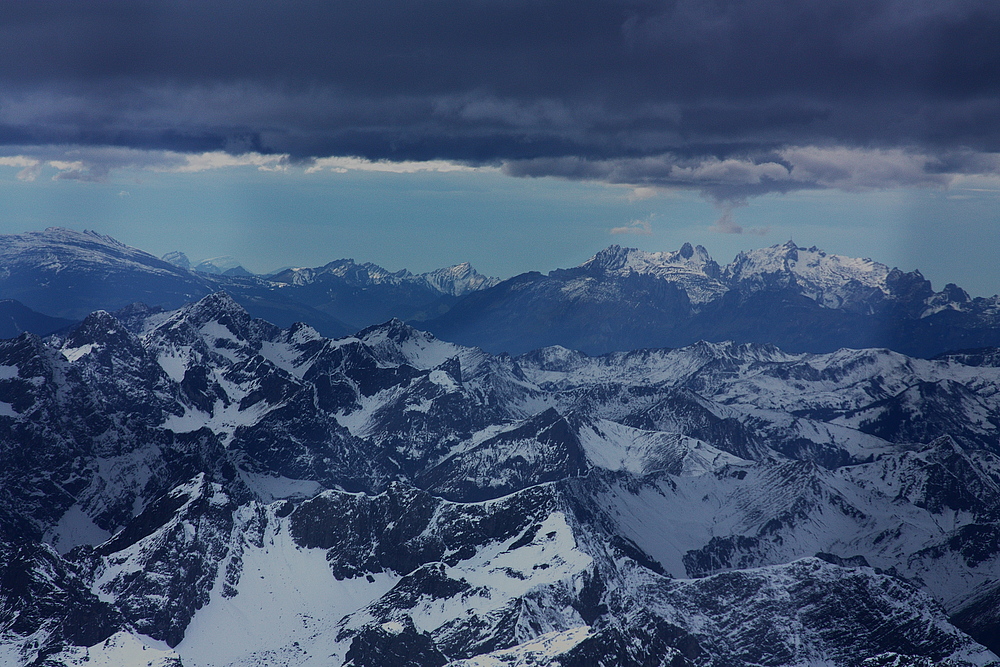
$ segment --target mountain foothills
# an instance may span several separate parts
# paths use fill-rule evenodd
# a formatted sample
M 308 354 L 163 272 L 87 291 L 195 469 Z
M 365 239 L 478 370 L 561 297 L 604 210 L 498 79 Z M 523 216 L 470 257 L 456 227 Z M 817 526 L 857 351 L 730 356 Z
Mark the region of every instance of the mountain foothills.
M 740 253 L 731 264 L 720 266 L 703 247 L 684 244 L 678 251 L 654 253 L 612 245 L 576 268 L 526 273 L 503 281 L 483 276 L 466 263 L 419 275 L 343 258 L 315 268 L 289 268 L 267 276 L 252 275 L 230 257 L 218 257 L 193 266 L 184 253 L 172 252 L 160 259 L 96 233 L 54 229 L 0 238 L 0 297 L 17 301 L 41 316 L 79 320 L 96 309 L 114 311 L 136 301 L 170 310 L 218 291 L 225 291 L 253 315 L 286 327 L 302 320 L 325 336 L 340 337 L 396 317 L 444 339 L 498 353 L 521 354 L 544 346 L 559 345 L 593 354 L 646 348 L 681 347 L 702 341 L 773 344 L 791 352 L 832 352 L 840 348 L 884 347 L 912 356 L 927 358 L 949 351 L 1000 345 L 1000 297 L 973 298 L 953 283 L 936 292 L 917 270 L 906 273 L 868 259 L 853 259 L 789 243 Z M 24 330 L 45 335 L 66 325 L 61 321 L 15 325 L 10 336 Z
M 513 356 L 453 344 L 394 320 L 333 340 L 302 323 L 283 328 L 253 317 L 228 294 L 215 293 L 173 311 L 136 305 L 89 314 L 79 325 L 43 339 L 28 332 L 0 344 L 0 663 L 12 665 L 302 666 L 399 667 L 850 665 L 866 666 L 999 665 L 1000 628 L 1000 351 L 986 348 L 919 360 L 884 348 L 796 354 L 765 344 L 724 342 L 592 356 L 555 345 Z M 715 269 L 701 250 L 684 247 L 677 255 L 653 256 L 613 248 L 579 269 L 547 278 L 564 286 L 620 275 L 621 285 L 669 279 L 692 309 L 731 297 L 733 280 L 764 285 L 777 277 L 759 253 Z M 804 300 L 858 314 L 880 312 L 906 278 L 860 263 L 800 250 L 794 284 Z M 985 302 L 932 300 L 920 312 L 981 313 Z M 297 271 L 284 283 L 316 284 L 315 272 Z M 768 250 L 785 267 L 790 246 Z M 870 281 L 830 279 L 835 269 Z M 512 289 L 503 283 L 470 294 Z

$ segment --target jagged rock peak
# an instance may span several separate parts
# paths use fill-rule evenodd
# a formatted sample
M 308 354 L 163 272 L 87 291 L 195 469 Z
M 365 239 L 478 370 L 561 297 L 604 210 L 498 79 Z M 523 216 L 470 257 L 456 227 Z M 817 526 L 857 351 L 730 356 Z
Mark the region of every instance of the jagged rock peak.
M 393 318 L 383 323 L 370 326 L 358 332 L 354 337 L 363 340 L 371 338 L 384 338 L 399 342 L 415 337 L 413 336 L 429 337 L 434 338 L 431 334 L 420 331 L 408 325 L 398 318 Z
M 150 317 L 164 312 L 163 308 L 159 306 L 150 306 L 142 302 L 134 302 L 113 312 L 112 315 L 130 331 L 134 333 L 140 333 Z
M 605 276 L 625 277 L 630 274 L 645 274 L 676 283 L 686 292 L 692 304 L 697 305 L 712 301 L 728 290 L 720 280 L 721 269 L 703 246 L 693 246 L 687 242 L 677 251 L 651 252 L 613 245 L 601 251 L 582 264 L 579 268 Z
M 597 268 L 612 272 L 630 272 L 660 274 L 666 269 L 687 268 L 714 277 L 718 274 L 718 266 L 702 245 L 693 246 L 689 243 L 684 243 L 678 251 L 649 252 L 633 248 L 627 248 L 615 244 L 599 252 L 581 265 L 590 268 Z
M 286 269 L 271 276 L 273 281 L 297 285 L 308 285 L 324 275 L 335 276 L 353 285 L 364 286 L 375 284 L 394 284 L 413 279 L 412 275 L 406 268 L 396 272 L 392 272 L 382 267 L 370 262 L 359 264 L 352 258 L 345 258 L 332 261 L 320 267 L 314 268 L 302 267 Z
M 491 287 L 501 282 L 498 278 L 485 276 L 476 271 L 468 261 L 451 266 L 438 269 L 421 275 L 427 283 L 440 292 L 454 296 L 461 296 L 466 293 Z
M 220 291 L 207 295 L 198 301 L 183 309 L 189 316 L 204 315 L 210 315 L 214 318 L 224 314 L 229 314 L 241 317 L 249 317 L 247 311 L 238 303 L 234 300 L 230 294 L 224 291 Z
M 73 362 L 99 351 L 114 356 L 121 356 L 131 358 L 142 356 L 142 347 L 138 339 L 124 324 L 111 314 L 102 310 L 92 313 L 67 335 L 62 343 L 60 351 L 66 360 Z
M 217 323 L 239 339 L 246 341 L 264 336 L 271 337 L 278 334 L 279 328 L 262 320 L 256 320 L 237 302 L 227 292 L 221 291 L 207 295 L 200 300 L 176 311 L 161 324 L 157 325 L 157 330 L 181 330 L 190 327 L 199 331 L 212 323 Z
M 76 327 L 67 336 L 64 347 L 78 347 L 88 344 L 120 344 L 124 341 L 131 340 L 132 335 L 127 329 L 116 317 L 104 310 L 99 310 L 90 314 Z
M 796 357 L 785 352 L 773 344 L 765 343 L 738 343 L 731 341 L 713 342 L 702 340 L 690 346 L 678 349 L 678 353 L 692 352 L 704 356 L 712 358 L 723 358 L 743 360 L 768 361 L 783 361 Z

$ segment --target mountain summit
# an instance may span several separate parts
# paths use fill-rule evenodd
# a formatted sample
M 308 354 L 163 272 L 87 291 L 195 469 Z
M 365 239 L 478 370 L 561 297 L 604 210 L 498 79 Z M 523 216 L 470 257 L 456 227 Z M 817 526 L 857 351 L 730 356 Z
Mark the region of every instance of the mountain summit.
M 523 274 L 466 297 L 447 312 L 420 325 L 444 338 L 490 350 L 516 353 L 554 344 L 596 353 L 647 347 L 681 347 L 700 340 L 774 343 L 788 350 L 822 352 L 844 347 L 857 348 L 883 346 L 917 356 L 932 356 L 950 350 L 1000 345 L 1000 297 L 972 299 L 954 284 L 937 293 L 918 271 L 906 273 L 874 261 L 831 254 L 815 247 L 804 248 L 792 242 L 740 253 L 733 262 L 721 268 L 703 247 L 686 243 L 674 252 L 650 252 L 613 245 L 573 269 Z
M 721 296 L 726 290 L 725 284 L 720 281 L 721 269 L 702 245 L 694 246 L 686 242 L 679 250 L 670 252 L 650 252 L 613 245 L 598 253 L 580 266 L 590 271 L 608 276 L 623 277 L 631 273 L 648 275 L 677 284 L 686 291 L 691 302 L 697 304 L 709 302 Z

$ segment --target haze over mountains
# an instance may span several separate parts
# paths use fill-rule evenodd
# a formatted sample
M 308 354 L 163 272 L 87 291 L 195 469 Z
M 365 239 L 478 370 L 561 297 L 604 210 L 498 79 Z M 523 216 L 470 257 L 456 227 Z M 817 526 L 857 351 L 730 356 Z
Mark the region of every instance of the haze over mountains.
M 406 271 L 391 273 L 372 264 L 357 265 L 351 260 L 342 260 L 314 269 L 291 269 L 280 273 L 278 279 L 252 275 L 230 258 L 216 258 L 193 266 L 183 253 L 168 253 L 163 260 L 98 233 L 49 228 L 41 232 L 0 236 L 0 293 L 48 316 L 80 320 L 95 309 L 115 310 L 136 301 L 161 308 L 174 308 L 223 289 L 255 315 L 284 326 L 303 320 L 326 335 L 341 336 L 395 316 L 409 319 L 434 308 L 436 302 L 449 303 L 454 297 L 496 282 L 476 273 L 467 263 L 416 276 Z
M 0 238 L 0 260 L 7 269 L 0 278 L 0 294 L 48 316 L 79 319 L 94 309 L 115 310 L 135 301 L 170 309 L 223 289 L 253 314 L 285 327 L 302 320 L 327 336 L 342 336 L 395 317 L 449 340 L 489 351 L 517 354 L 548 345 L 560 345 L 594 354 L 622 350 L 690 345 L 700 340 L 770 343 L 792 352 L 828 352 L 841 348 L 886 347 L 912 356 L 929 357 L 951 350 L 1000 345 L 1000 297 L 972 297 L 952 283 L 938 291 L 917 271 L 903 272 L 869 259 L 848 258 L 789 243 L 740 253 L 730 264 L 721 267 L 703 247 L 685 244 L 677 251 L 652 253 L 613 245 L 576 267 L 543 274 L 531 272 L 503 280 L 481 276 L 467 262 L 420 275 L 343 258 L 315 268 L 289 268 L 269 276 L 251 276 L 230 258 L 189 271 L 187 258 L 172 252 L 163 260 L 98 234 L 55 229 Z

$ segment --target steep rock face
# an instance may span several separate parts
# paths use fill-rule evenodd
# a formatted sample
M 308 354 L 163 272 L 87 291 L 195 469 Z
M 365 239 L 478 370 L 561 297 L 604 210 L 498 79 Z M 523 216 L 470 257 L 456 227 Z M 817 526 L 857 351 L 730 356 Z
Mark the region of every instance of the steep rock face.
M 1000 603 L 1000 592 L 997 585 L 991 585 L 951 616 L 951 622 L 972 637 L 978 642 L 987 647 L 995 653 L 1000 652 Z
M 136 630 L 173 647 L 179 643 L 195 611 L 209 602 L 209 593 L 215 582 L 218 563 L 227 552 L 233 525 L 234 501 L 217 485 L 200 475 L 188 483 L 176 488 L 149 506 L 112 539 L 97 548 L 96 554 L 106 557 L 96 571 L 95 588 L 105 595 L 113 596 L 119 609 Z
M 721 269 L 703 246 L 693 246 L 687 242 L 677 251 L 652 253 L 614 245 L 598 253 L 581 265 L 595 276 L 625 276 L 631 273 L 646 274 L 677 283 L 685 290 L 693 304 L 702 304 L 714 300 L 726 291 Z
M 421 275 L 428 283 L 443 293 L 457 297 L 475 291 L 491 287 L 501 282 L 497 278 L 480 275 L 467 261 L 453 266 L 443 268 Z
M 943 616 L 934 603 L 904 582 L 873 573 L 869 568 L 840 568 L 816 559 L 805 559 L 778 567 L 722 574 L 703 579 L 666 585 L 668 598 L 675 599 L 676 621 L 683 628 L 700 616 L 708 622 L 694 633 L 707 653 L 742 664 L 805 664 L 829 661 L 834 664 L 845 664 L 886 653 L 927 658 L 938 664 L 976 663 L 993 659 L 983 649 L 970 645 L 967 637 L 943 621 Z
M 843 416 L 840 422 L 854 426 L 860 430 L 891 441 L 920 443 L 928 442 L 947 434 L 974 448 L 996 448 L 997 417 L 983 399 L 960 383 L 947 380 L 933 382 L 920 382 L 889 398 Z

